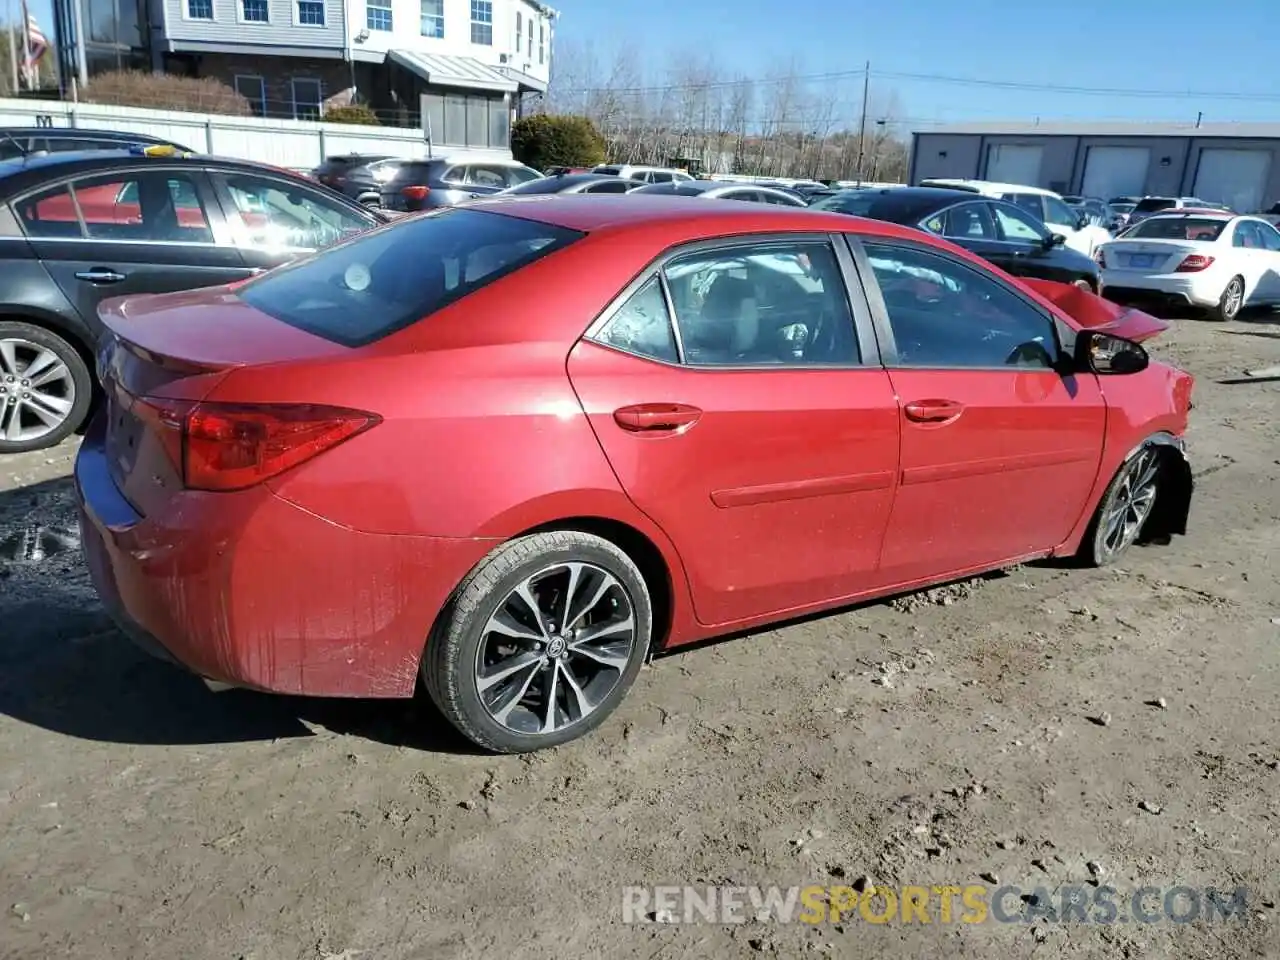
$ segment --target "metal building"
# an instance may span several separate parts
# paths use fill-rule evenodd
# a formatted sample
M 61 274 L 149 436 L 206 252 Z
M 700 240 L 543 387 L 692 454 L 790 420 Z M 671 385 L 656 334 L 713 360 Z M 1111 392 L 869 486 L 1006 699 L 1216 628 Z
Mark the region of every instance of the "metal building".
M 1257 212 L 1280 200 L 1280 123 L 1174 124 L 1045 122 L 1041 123 L 976 123 L 948 125 L 913 134 L 909 181 L 914 185 L 927 178 L 973 178 L 1038 186 L 1060 193 L 1102 197 L 1155 195 L 1191 196 L 1226 205 L 1240 212 Z

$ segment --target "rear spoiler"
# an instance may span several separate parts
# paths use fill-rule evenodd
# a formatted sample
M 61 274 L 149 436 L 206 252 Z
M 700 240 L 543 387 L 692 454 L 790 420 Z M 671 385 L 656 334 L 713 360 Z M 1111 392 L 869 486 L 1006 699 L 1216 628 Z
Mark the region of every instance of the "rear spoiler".
M 1169 328 L 1170 323 L 1136 309 L 1113 303 L 1089 291 L 1070 284 L 1038 279 L 1020 278 L 1022 283 L 1069 315 L 1081 327 L 1088 330 L 1107 333 L 1139 342 L 1151 339 Z

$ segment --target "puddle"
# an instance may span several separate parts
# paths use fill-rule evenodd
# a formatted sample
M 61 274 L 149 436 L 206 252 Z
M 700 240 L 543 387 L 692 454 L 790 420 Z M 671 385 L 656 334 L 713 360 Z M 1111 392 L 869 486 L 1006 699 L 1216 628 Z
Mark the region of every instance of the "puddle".
M 0 540 L 0 563 L 38 563 L 66 553 L 79 550 L 81 544 L 80 533 L 75 525 L 63 525 L 51 526 L 31 523 L 25 527 L 11 532 Z

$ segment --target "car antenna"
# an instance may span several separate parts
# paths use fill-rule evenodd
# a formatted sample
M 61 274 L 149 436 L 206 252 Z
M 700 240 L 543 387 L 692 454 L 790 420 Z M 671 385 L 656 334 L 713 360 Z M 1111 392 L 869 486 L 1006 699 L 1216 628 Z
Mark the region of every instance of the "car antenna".
M 0 137 L 12 144 L 24 158 L 28 157 L 30 153 L 29 149 L 23 145 L 10 134 L 6 131 L 0 131 Z

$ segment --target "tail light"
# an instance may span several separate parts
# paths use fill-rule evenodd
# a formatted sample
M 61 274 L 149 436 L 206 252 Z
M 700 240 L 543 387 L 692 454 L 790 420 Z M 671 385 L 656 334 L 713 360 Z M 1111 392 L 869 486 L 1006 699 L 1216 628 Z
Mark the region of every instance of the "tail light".
M 376 414 L 346 408 L 306 404 L 239 404 L 183 401 L 149 398 L 136 404 L 135 410 L 159 437 L 174 464 L 180 467 L 185 488 L 210 491 L 232 491 L 252 487 L 303 463 L 382 422 Z
M 1214 262 L 1215 257 L 1198 254 L 1191 254 L 1184 258 L 1176 268 L 1175 272 L 1199 272 L 1211 266 Z
M 413 185 L 402 188 L 401 193 L 406 199 L 420 202 L 426 199 L 430 191 L 428 187 L 420 185 Z

